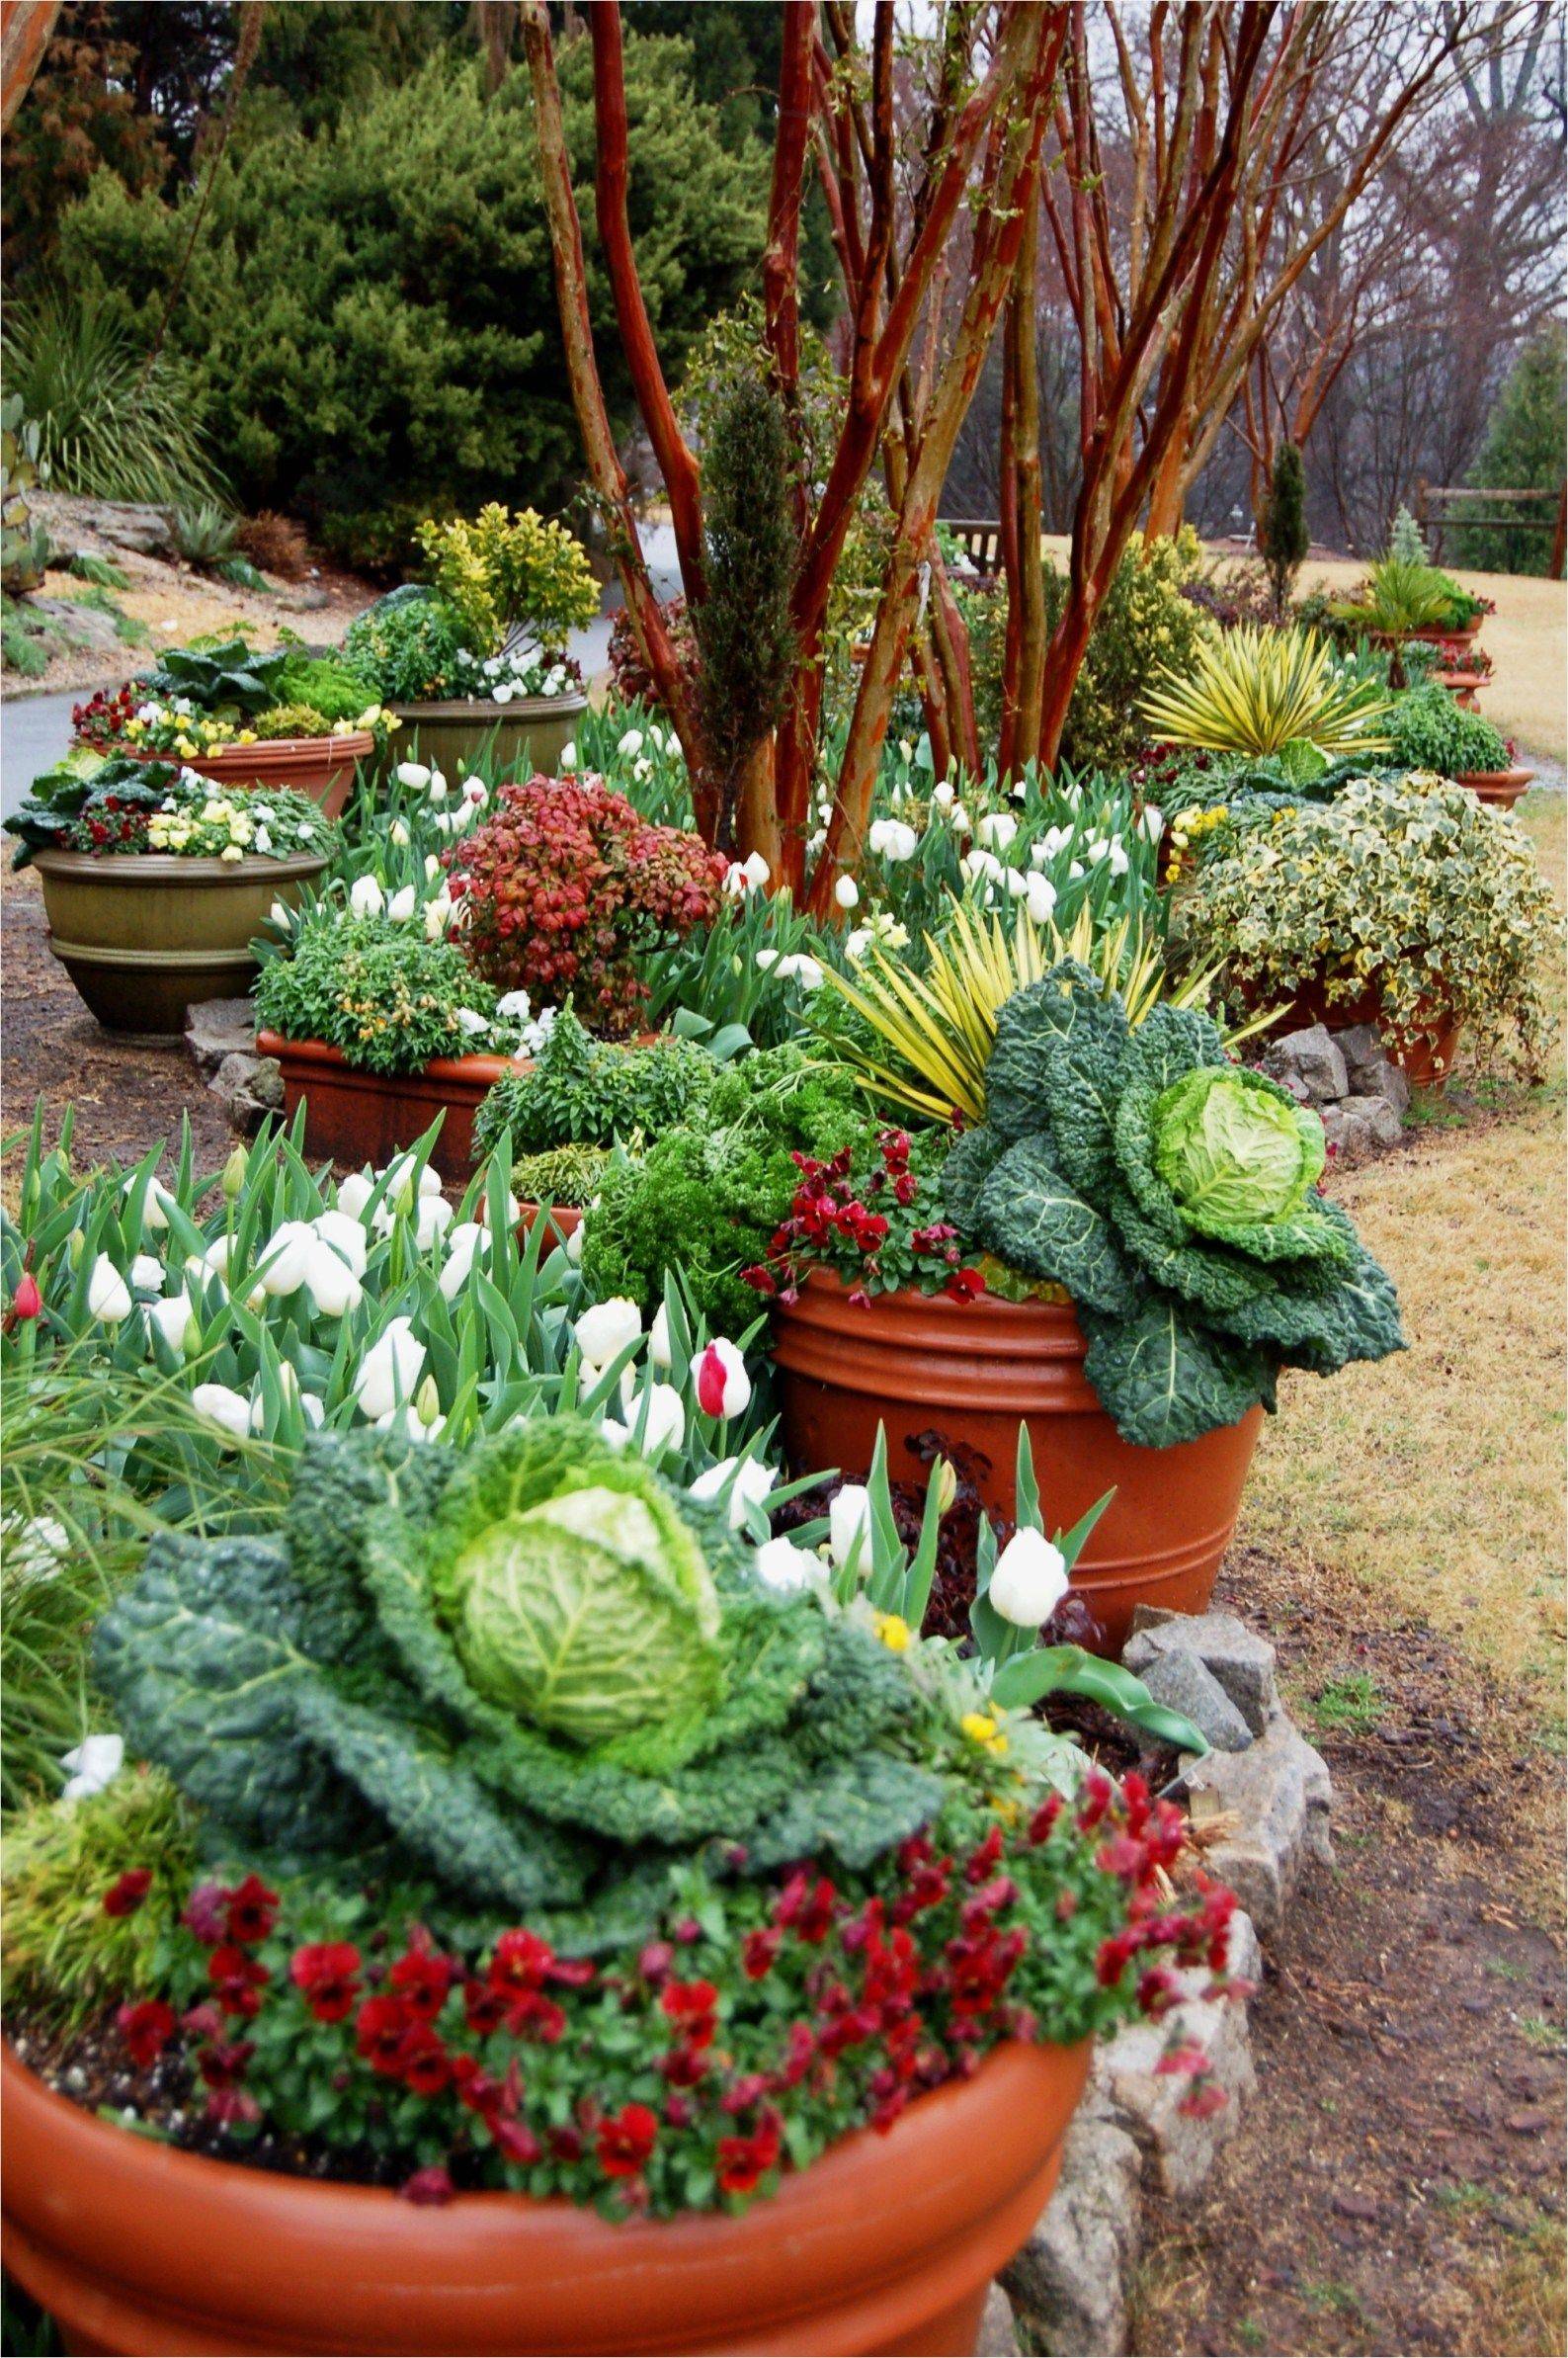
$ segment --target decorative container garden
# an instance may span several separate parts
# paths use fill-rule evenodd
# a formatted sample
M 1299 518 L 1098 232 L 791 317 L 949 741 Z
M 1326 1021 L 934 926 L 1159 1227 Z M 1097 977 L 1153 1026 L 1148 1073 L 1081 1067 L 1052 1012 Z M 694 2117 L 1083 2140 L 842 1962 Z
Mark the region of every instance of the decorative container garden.
M 1461 668 L 1456 664 L 1450 667 L 1436 669 L 1432 676 L 1436 684 L 1452 694 L 1462 710 L 1479 711 L 1478 693 L 1492 683 L 1489 668 Z
M 482 698 L 400 703 L 391 707 L 402 725 L 396 743 L 396 758 L 420 760 L 454 781 L 472 772 L 482 760 L 495 776 L 554 775 L 562 752 L 574 736 L 589 703 L 585 692 L 580 690 L 559 696 L 520 698 L 502 707 Z
M 1478 612 L 1461 625 L 1417 627 L 1403 634 L 1406 638 L 1426 642 L 1444 650 L 1462 651 L 1475 643 L 1482 628 L 1483 616 Z
M 430 1156 L 432 1166 L 449 1182 L 464 1185 L 471 1174 L 473 1120 L 479 1104 L 499 1079 L 528 1068 L 528 1059 L 482 1054 L 433 1059 L 416 1072 L 386 1076 L 351 1063 L 342 1051 L 319 1040 L 289 1040 L 266 1029 L 257 1035 L 258 1053 L 277 1058 L 283 1074 L 286 1114 L 290 1120 L 301 1103 L 305 1106 L 305 1151 L 352 1167 L 382 1163 L 420 1138 L 439 1115 L 446 1116 Z
M 1090 2042 L 1067 2048 L 1003 2046 L 972 2076 L 920 2097 L 885 2136 L 860 2130 L 740 2218 L 694 2214 L 671 2221 L 606 2221 L 586 2209 L 500 2192 L 468 2193 L 439 2208 L 415 2209 L 388 2190 L 325 2183 L 191 2154 L 102 2122 L 52 2093 L 5 2049 L 4 2253 L 6 2268 L 58 2322 L 71 2349 L 118 2353 L 307 2352 L 441 2353 L 704 2351 L 949 2353 L 973 2350 L 989 2281 L 1025 2240 L 1056 2184 L 1063 2137 L 1087 2077 Z
M 242 791 L 288 787 L 306 795 L 330 817 L 336 817 L 346 804 L 359 765 L 369 760 L 375 748 L 375 737 L 371 730 L 356 730 L 349 734 L 260 741 L 189 758 L 181 765 L 219 787 Z M 167 754 L 138 755 L 129 747 L 135 759 L 168 760 Z
M 885 1427 L 889 1464 L 903 1474 L 911 1468 L 904 1439 L 932 1428 L 982 1453 L 990 1467 L 974 1476 L 985 1504 L 1012 1518 L 1019 1422 L 1028 1426 L 1041 1488 L 1056 1521 L 1067 1527 L 1110 1488 L 1116 1492 L 1073 1569 L 1072 1580 L 1103 1628 L 1106 1651 L 1118 1655 L 1138 1604 L 1194 1613 L 1205 1610 L 1233 1528 L 1264 1410 L 1254 1406 L 1237 1423 L 1162 1449 L 1124 1441 L 1084 1374 L 1085 1339 L 1071 1304 L 1015 1303 L 988 1296 L 964 1304 L 909 1291 L 884 1294 L 857 1306 L 837 1274 L 819 1268 L 806 1273 L 795 1302 L 775 1304 L 773 1357 L 779 1374 L 784 1443 L 794 1469 L 864 1469 L 871 1460 L 879 1423 Z
M 183 1033 L 188 1006 L 208 998 L 244 995 L 258 968 L 250 945 L 264 930 L 276 899 L 292 906 L 329 864 L 326 851 L 280 858 L 249 855 L 238 861 L 146 853 L 107 854 L 43 848 L 35 852 L 49 929 L 49 947 L 98 1022 L 116 1034 L 163 1039 Z
M 1527 790 L 1536 775 L 1532 769 L 1522 767 L 1510 767 L 1502 770 L 1457 773 L 1455 782 L 1473 792 L 1481 801 L 1511 808 Z

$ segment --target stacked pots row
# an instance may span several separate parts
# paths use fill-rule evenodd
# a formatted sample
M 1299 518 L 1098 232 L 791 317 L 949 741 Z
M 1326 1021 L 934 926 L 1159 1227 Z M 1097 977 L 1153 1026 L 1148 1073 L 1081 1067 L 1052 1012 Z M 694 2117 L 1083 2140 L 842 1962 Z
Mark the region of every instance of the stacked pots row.
M 467 2193 L 441 2207 L 417 2209 L 388 2190 L 330 2183 L 200 2156 L 131 2133 L 59 2098 L 4 2050 L 4 2266 L 59 2323 L 68 2350 L 116 2353 L 440 2353 L 587 2352 L 952 2353 L 973 2350 L 989 2281 L 1028 2237 L 1056 2184 L 1063 2138 L 1089 2069 L 1089 2042 L 1070 2047 L 1005 2045 L 972 2076 L 919 2097 L 886 2136 L 857 2132 L 739 2218 L 696 2213 L 671 2221 L 605 2222 L 590 2210 L 502 2193 Z

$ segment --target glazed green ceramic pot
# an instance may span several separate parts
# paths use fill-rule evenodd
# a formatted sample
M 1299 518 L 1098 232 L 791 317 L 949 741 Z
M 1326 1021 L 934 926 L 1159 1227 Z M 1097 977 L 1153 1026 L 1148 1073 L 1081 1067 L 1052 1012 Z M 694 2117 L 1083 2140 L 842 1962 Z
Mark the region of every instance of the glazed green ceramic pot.
M 525 779 L 536 772 L 555 775 L 562 750 L 572 740 L 589 704 L 586 691 L 556 697 L 517 700 L 503 707 L 482 699 L 403 704 L 392 707 L 401 724 L 392 740 L 388 762 L 418 761 L 442 770 L 454 787 L 472 772 L 486 753 L 492 776 Z
M 104 1028 L 122 1035 L 172 1037 L 183 1033 L 188 1006 L 212 998 L 244 995 L 258 969 L 249 944 L 264 931 L 274 900 L 295 905 L 306 885 L 327 869 L 327 855 L 312 853 L 282 859 L 248 855 L 238 862 L 153 854 L 100 854 L 42 850 L 33 857 L 42 884 L 51 953 L 64 965 L 80 996 Z

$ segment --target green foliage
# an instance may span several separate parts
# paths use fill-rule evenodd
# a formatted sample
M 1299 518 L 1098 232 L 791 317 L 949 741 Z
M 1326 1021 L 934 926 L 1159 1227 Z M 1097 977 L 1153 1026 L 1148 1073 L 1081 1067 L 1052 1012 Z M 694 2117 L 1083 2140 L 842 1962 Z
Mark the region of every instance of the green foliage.
M 584 1209 L 596 1196 L 611 1160 L 611 1151 L 598 1147 L 569 1145 L 516 1158 L 512 1169 L 513 1188 L 520 1201 Z
M 6 667 L 26 678 L 40 677 L 47 670 L 53 633 L 42 629 L 36 618 L 31 617 L 27 608 L 7 596 L 0 606 L 0 654 Z
M 1387 551 L 1388 555 L 1401 563 L 1422 566 L 1431 564 L 1430 552 L 1420 526 L 1407 507 L 1401 505 L 1397 510 Z
M 1124 1439 L 1161 1447 L 1233 1422 L 1259 1400 L 1273 1407 L 1276 1371 L 1283 1363 L 1323 1373 L 1402 1347 L 1392 1288 L 1337 1206 L 1308 1192 L 1324 1163 L 1321 1125 L 1269 1078 L 1230 1065 L 1217 1028 L 1199 1013 L 1160 1004 L 1133 1030 L 1118 999 L 1085 968 L 1066 962 L 1004 1007 L 986 1079 L 988 1121 L 949 1159 L 959 1168 L 948 1209 L 974 1241 L 1032 1279 L 1062 1285 L 1075 1300 L 1090 1345 L 1086 1372 Z
M 1503 770 L 1509 766 L 1509 744 L 1500 730 L 1480 713 L 1465 710 L 1451 693 L 1434 684 L 1426 684 L 1400 695 L 1384 725 L 1389 736 L 1392 758 L 1401 768 L 1453 778 L 1464 774 Z
M 531 1071 L 504 1077 L 479 1108 L 474 1127 L 475 1157 L 489 1153 L 503 1134 L 509 1137 L 514 1155 L 532 1155 L 567 1145 L 607 1146 L 641 1136 L 655 1137 L 698 1114 L 717 1068 L 707 1051 L 686 1040 L 664 1039 L 654 1045 L 625 1047 L 592 1039 L 569 1008 L 560 1009 Z
M 615 1741 L 584 1744 L 553 1728 L 479 1691 L 450 1631 L 454 1607 L 478 1590 L 493 1613 L 499 1579 L 516 1614 L 551 1612 L 543 1591 L 562 1563 L 556 1539 L 536 1556 L 517 1543 L 530 1505 L 551 1500 L 558 1532 L 571 1498 L 596 1500 L 590 1519 L 603 1542 L 603 1490 L 626 1465 L 589 1425 L 565 1417 L 500 1434 L 458 1459 L 442 1450 L 404 1451 L 376 1436 L 309 1442 L 281 1541 L 153 1544 L 143 1572 L 100 1626 L 93 1658 L 133 1750 L 163 1766 L 216 1833 L 280 1861 L 355 1863 L 384 1855 L 392 1871 L 434 1877 L 467 1904 L 525 1910 L 530 1927 L 602 1948 L 655 1913 L 669 1874 L 711 1838 L 746 1844 L 746 1873 L 764 1873 L 810 1853 L 864 1869 L 937 1812 L 945 1787 L 927 1768 L 929 1713 L 903 1666 L 860 1627 L 827 1618 L 814 1597 L 777 1598 L 742 1569 L 719 1526 L 638 1469 L 641 1501 L 686 1555 L 686 1593 L 706 1593 L 713 1648 L 711 1702 L 660 1731 L 657 1775 L 620 1759 Z M 586 1680 L 607 1713 L 642 1679 L 618 1638 L 619 1606 L 582 1631 Z
M 532 507 L 512 515 L 503 504 L 491 502 L 473 519 L 422 523 L 415 537 L 430 569 L 433 587 L 458 620 L 467 648 L 482 658 L 499 653 L 520 632 L 546 656 L 560 654 L 571 629 L 584 627 L 598 613 L 598 588 L 584 547 L 562 524 L 544 521 Z
M 175 506 L 169 513 L 170 534 L 180 557 L 199 570 L 215 570 L 219 563 L 235 554 L 237 520 L 215 500 Z
M 325 716 L 306 704 L 281 703 L 266 708 L 253 716 L 256 736 L 263 741 L 321 737 L 330 734 L 332 725 Z
M 290 651 L 285 646 L 266 652 L 254 649 L 245 636 L 238 634 L 228 638 L 211 637 L 167 650 L 141 684 L 149 698 L 187 698 L 202 714 L 252 715 L 279 701 L 292 701 L 283 683 Z
M 814 1065 L 801 1049 L 786 1047 L 752 1055 L 716 1074 L 700 1122 L 657 1138 L 640 1161 L 607 1171 L 600 1199 L 584 1225 L 583 1276 L 598 1296 L 623 1295 L 643 1305 L 658 1302 L 669 1272 L 682 1271 L 697 1306 L 717 1330 L 733 1334 L 745 1328 L 756 1313 L 757 1298 L 739 1272 L 765 1259 L 770 1239 L 786 1215 L 799 1175 L 794 1153 L 825 1159 L 861 1138 L 868 1123 L 855 1080 L 842 1065 Z
M 704 729 L 716 768 L 734 793 L 735 775 L 747 752 L 770 732 L 785 711 L 793 679 L 795 637 L 788 608 L 796 558 L 789 440 L 783 399 L 756 357 L 725 387 L 704 445 L 702 469 L 708 593 L 693 617 L 700 657 L 699 687 Z
M 336 908 L 326 908 L 299 932 L 291 957 L 270 961 L 256 988 L 257 1023 L 290 1040 L 320 1040 L 340 1050 L 354 1067 L 386 1074 L 415 1072 L 433 1058 L 464 1054 L 472 1044 L 458 1011 L 468 1011 L 489 1021 L 494 1015 L 495 990 L 474 972 L 455 944 L 444 938 L 430 942 L 418 925 L 379 917 L 348 917 Z
M 1284 614 L 1294 579 L 1310 548 L 1310 535 L 1305 516 L 1305 478 L 1300 452 L 1287 440 L 1278 450 L 1262 521 L 1262 551 L 1267 564 L 1277 613 Z
M 1417 1041 L 1449 1015 L 1463 1023 L 1475 1050 L 1538 1074 L 1553 1028 L 1542 985 L 1542 953 L 1561 923 L 1530 841 L 1512 816 L 1482 804 L 1469 789 L 1419 777 L 1355 780 L 1327 804 L 1243 799 L 1200 841 L 1196 871 L 1178 897 L 1174 924 L 1180 954 L 1225 961 L 1233 994 L 1254 1006 L 1283 1004 L 1309 983 L 1322 983 L 1331 1009 L 1377 993 L 1381 1023 L 1404 1041 Z
M 283 659 L 273 678 L 279 701 L 308 706 L 330 722 L 356 720 L 378 699 L 374 683 L 352 659 L 333 654 L 313 656 L 300 644 L 286 640 L 282 649 Z
M 464 645 L 464 635 L 454 610 L 423 585 L 405 585 L 376 603 L 351 625 L 344 641 L 344 656 L 373 680 L 378 697 L 389 704 L 437 700 L 452 692 L 454 660 Z
M 23 594 L 40 586 L 51 552 L 47 532 L 32 523 L 28 495 L 47 473 L 39 422 L 26 420 L 20 395 L 9 391 L 0 402 L 0 585 L 8 594 Z
M 69 1804 L 37 1801 L 7 1826 L 0 1878 L 0 1948 L 8 2007 L 70 2031 L 103 2006 L 151 1979 L 167 1923 L 185 1901 L 196 1865 L 192 1821 L 168 1777 L 153 1768 L 118 1774 L 103 1791 Z M 122 1874 L 150 1869 L 153 1878 L 144 1905 L 123 1916 L 108 1915 L 102 1897 Z
M 169 505 L 213 498 L 223 487 L 202 421 L 202 402 L 187 372 L 164 352 L 148 363 L 144 341 L 89 291 L 53 287 L 9 303 L 0 348 L 7 389 L 40 433 L 40 463 L 55 491 Z M 106 173 L 102 185 L 127 203 L 123 186 Z
M 1216 633 L 1210 618 L 1184 593 L 1200 573 L 1201 553 L 1196 534 L 1186 527 L 1176 538 L 1130 544 L 1119 561 L 1094 625 L 1068 710 L 1061 747 L 1061 760 L 1076 773 L 1124 767 L 1144 737 L 1137 704 L 1153 670 L 1163 665 L 1184 674 Z M 1067 602 L 1069 579 L 1048 556 L 1043 563 L 1046 628 L 1054 632 Z M 997 621 L 995 682 L 981 738 L 982 746 L 994 746 L 1000 723 L 1001 626 L 1005 615 Z
M 244 504 L 296 513 L 331 549 L 368 565 L 402 565 L 423 517 L 471 512 L 524 486 L 542 508 L 559 507 L 581 473 L 580 444 L 564 367 L 527 75 L 516 71 L 491 98 L 471 49 L 443 47 L 403 80 L 371 86 L 332 124 L 258 101 L 217 168 L 170 336 Z M 654 329 L 667 370 L 677 373 L 695 334 L 755 265 L 762 241 L 769 153 L 755 137 L 733 153 L 716 134 L 715 111 L 692 98 L 692 46 L 628 31 L 624 71 L 636 152 L 629 190 L 630 220 Z M 197 190 L 133 197 L 106 171 L 61 220 L 59 268 L 83 305 L 148 339 L 189 239 Z M 584 218 L 593 217 L 592 66 L 588 43 L 567 42 L 558 52 L 568 140 Z M 636 414 L 596 239 L 589 242 L 590 291 L 613 424 L 622 434 Z
M 1325 769 L 1333 756 L 1373 756 L 1387 746 L 1374 727 L 1389 704 L 1385 691 L 1353 662 L 1341 662 L 1329 641 L 1304 629 L 1278 630 L 1241 625 L 1199 650 L 1189 673 L 1163 666 L 1142 696 L 1142 715 L 1149 735 L 1163 742 L 1279 759 L 1293 778 L 1309 779 Z
M 1549 523 L 1553 518 L 1564 473 L 1568 427 L 1568 394 L 1564 391 L 1568 352 L 1562 320 L 1552 320 L 1518 354 L 1489 419 L 1485 445 L 1469 479 L 1477 487 L 1539 489 L 1542 496 L 1527 507 L 1520 503 L 1519 513 Z M 1540 530 L 1527 532 L 1503 526 L 1461 528 L 1455 535 L 1457 561 L 1477 568 L 1541 575 L 1548 572 L 1553 535 Z M 1483 514 L 1491 503 L 1479 499 L 1470 505 Z

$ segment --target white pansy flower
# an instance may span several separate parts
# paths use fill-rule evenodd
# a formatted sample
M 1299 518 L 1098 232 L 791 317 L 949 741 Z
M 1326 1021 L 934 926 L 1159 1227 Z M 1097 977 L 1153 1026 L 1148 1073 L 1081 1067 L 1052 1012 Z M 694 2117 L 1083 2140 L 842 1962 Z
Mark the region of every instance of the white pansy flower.
M 1037 1629 L 1044 1623 L 1068 1591 L 1069 1580 L 1064 1558 L 1059 1550 L 1037 1530 L 1027 1527 L 1016 1532 L 999 1557 L 990 1581 L 987 1599 L 1003 1619 L 1020 1628 Z
M 489 1019 L 475 1009 L 459 1008 L 454 1011 L 454 1019 L 466 1037 L 477 1038 L 488 1033 L 491 1027 Z

